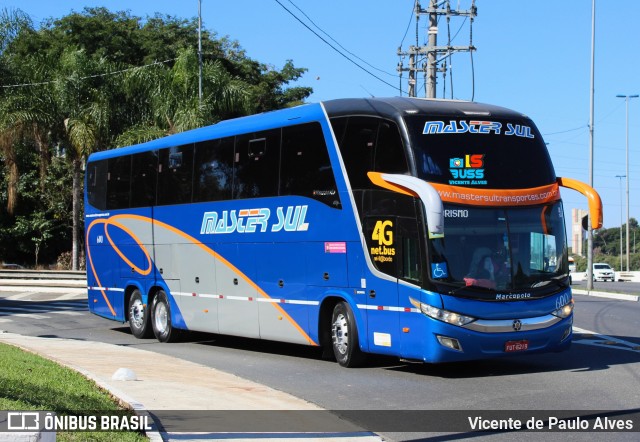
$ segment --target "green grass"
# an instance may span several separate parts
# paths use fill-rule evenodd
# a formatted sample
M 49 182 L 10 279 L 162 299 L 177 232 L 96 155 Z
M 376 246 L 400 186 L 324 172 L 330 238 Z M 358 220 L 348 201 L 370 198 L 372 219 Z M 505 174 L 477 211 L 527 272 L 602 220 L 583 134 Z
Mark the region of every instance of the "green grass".
M 36 355 L 8 345 L 0 344 L 0 410 L 37 410 L 52 411 L 60 414 L 89 413 L 93 411 L 114 411 L 123 410 L 115 398 L 79 373 Z M 134 432 L 58 432 L 57 439 L 63 441 L 147 441 L 146 437 Z

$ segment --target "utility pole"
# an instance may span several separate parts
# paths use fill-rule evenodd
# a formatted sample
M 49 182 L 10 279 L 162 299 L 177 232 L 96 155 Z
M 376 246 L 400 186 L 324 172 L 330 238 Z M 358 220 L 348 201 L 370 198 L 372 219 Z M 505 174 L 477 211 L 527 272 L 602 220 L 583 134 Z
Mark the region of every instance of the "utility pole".
M 419 1 L 415 1 L 416 27 L 416 44 L 405 51 L 399 48 L 398 55 L 402 58 L 409 57 L 409 66 L 405 67 L 401 60 L 397 69 L 401 77 L 403 72 L 408 72 L 408 96 L 413 97 L 417 95 L 416 86 L 418 73 L 423 71 L 425 78 L 425 98 L 436 98 L 437 68 L 438 63 L 449 58 L 456 52 L 470 52 L 476 49 L 472 43 L 472 27 L 474 19 L 477 15 L 477 9 L 475 5 L 475 0 L 471 1 L 470 10 L 451 9 L 449 0 L 442 2 L 438 7 L 438 0 L 429 0 L 429 6 L 426 10 L 422 8 Z M 470 19 L 470 39 L 468 46 L 452 46 L 451 36 L 449 31 L 447 45 L 438 46 L 437 42 L 439 17 L 446 17 L 447 28 L 450 22 L 451 17 L 465 17 Z M 427 45 L 419 46 L 419 20 L 421 15 L 427 15 L 429 23 L 427 41 Z M 426 58 L 426 63 L 422 61 Z

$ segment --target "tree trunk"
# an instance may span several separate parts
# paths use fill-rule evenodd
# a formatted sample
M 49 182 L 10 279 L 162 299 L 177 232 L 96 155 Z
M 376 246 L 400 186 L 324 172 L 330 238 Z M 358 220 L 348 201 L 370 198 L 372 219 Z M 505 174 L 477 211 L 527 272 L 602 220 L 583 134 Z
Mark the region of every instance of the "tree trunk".
M 16 155 L 13 144 L 14 140 L 11 134 L 3 134 L 0 138 L 0 148 L 3 150 L 5 166 L 8 172 L 7 175 L 7 211 L 9 215 L 13 216 L 16 206 L 17 206 L 18 192 L 19 171 L 16 161 Z
M 37 149 L 39 157 L 40 190 L 44 192 L 45 190 L 45 181 L 47 174 L 50 161 L 50 156 L 48 144 L 46 135 L 40 129 L 35 122 L 32 126 L 33 131 L 34 139 Z
M 81 160 L 74 157 L 72 164 L 73 171 L 72 172 L 73 176 L 72 189 L 72 270 L 78 270 L 79 266 L 79 256 L 80 246 L 79 242 L 80 238 L 79 231 L 81 220 L 81 216 L 80 212 L 81 206 Z

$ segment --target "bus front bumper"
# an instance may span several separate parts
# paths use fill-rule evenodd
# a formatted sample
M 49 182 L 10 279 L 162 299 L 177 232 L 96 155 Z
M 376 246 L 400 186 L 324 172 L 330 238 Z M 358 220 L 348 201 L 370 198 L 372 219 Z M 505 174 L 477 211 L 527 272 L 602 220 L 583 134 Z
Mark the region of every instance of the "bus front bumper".
M 432 323 L 425 329 L 430 330 L 423 344 L 423 361 L 434 363 L 473 360 L 491 358 L 503 356 L 562 351 L 568 349 L 571 343 L 573 315 L 563 319 L 548 315 L 552 317 L 493 321 L 476 321 L 463 327 L 456 326 L 429 318 L 424 318 Z

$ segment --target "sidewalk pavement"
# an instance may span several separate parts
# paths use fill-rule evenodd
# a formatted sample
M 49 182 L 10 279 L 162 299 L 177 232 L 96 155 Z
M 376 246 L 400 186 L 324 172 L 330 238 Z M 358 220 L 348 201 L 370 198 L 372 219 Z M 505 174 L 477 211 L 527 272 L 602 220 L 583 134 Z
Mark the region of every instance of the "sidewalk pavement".
M 152 412 L 166 410 L 322 410 L 315 405 L 288 394 L 225 372 L 173 357 L 129 347 L 97 342 L 67 339 L 34 337 L 0 332 L 0 342 L 13 345 L 38 354 L 78 371 L 91 379 L 142 415 L 148 410 Z M 284 440 L 289 441 L 319 441 L 380 442 L 382 438 L 372 433 L 366 432 L 352 425 L 353 430 L 337 433 L 254 433 L 168 433 L 155 430 L 147 433 L 151 440 L 221 440 L 238 442 L 259 439 L 265 441 Z M 329 413 L 319 413 L 313 417 L 326 420 L 326 428 L 345 427 L 345 422 Z M 135 372 L 136 380 L 114 380 L 113 375 L 120 368 L 126 368 Z

